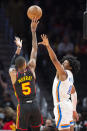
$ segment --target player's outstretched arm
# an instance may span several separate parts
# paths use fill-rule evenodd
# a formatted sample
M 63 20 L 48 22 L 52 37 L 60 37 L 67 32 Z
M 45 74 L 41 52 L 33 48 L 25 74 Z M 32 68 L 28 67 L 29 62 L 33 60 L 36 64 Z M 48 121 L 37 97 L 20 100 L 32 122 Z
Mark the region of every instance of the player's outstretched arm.
M 15 54 L 12 59 L 11 62 L 11 64 L 9 70 L 9 74 L 11 78 L 12 84 L 14 84 L 16 80 L 16 73 L 15 64 L 15 60 L 20 54 L 22 46 L 22 39 L 21 41 L 19 37 L 15 37 L 15 41 L 14 42 L 16 43 L 17 47 Z
M 50 58 L 52 61 L 55 67 L 58 72 L 59 76 L 59 79 L 63 81 L 63 80 L 67 79 L 65 78 L 66 74 L 66 73 L 63 68 L 60 62 L 59 62 L 55 53 L 51 47 L 49 43 L 49 41 L 46 35 L 43 34 L 42 36 L 41 34 L 42 42 L 38 43 L 39 44 L 45 45 L 48 51 Z
M 30 68 L 34 73 L 36 65 L 37 53 L 37 47 L 38 49 L 37 45 L 37 41 L 36 32 L 37 26 L 39 22 L 36 18 L 34 18 L 31 23 L 31 27 L 32 37 L 32 49 L 29 62 L 28 64 Z
M 76 110 L 77 102 L 77 94 L 75 88 L 75 86 L 73 84 L 71 91 L 71 99 L 73 107 L 73 119 L 76 121 L 80 120 L 79 119 L 79 118 L 78 114 Z
M 14 41 L 17 47 L 16 51 L 11 61 L 11 66 L 14 65 L 15 65 L 15 60 L 20 54 L 22 46 L 22 39 L 21 41 L 19 37 L 15 37 L 15 40 Z

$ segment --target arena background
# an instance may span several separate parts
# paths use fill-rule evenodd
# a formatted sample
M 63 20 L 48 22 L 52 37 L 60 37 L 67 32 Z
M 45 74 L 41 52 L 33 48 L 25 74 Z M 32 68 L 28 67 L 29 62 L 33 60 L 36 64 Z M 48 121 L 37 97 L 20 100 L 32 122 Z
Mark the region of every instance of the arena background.
M 76 56 L 77 56 L 81 63 L 81 69 L 79 73 L 78 77 L 75 78 L 75 86 L 77 91 L 78 97 L 78 102 L 77 109 L 79 113 L 81 116 L 81 120 L 82 120 L 87 123 L 86 121 L 87 119 L 87 41 L 83 39 L 83 13 L 86 9 L 86 1 L 78 0 L 61 0 L 63 1 L 57 0 L 53 1 L 53 0 L 20 0 L 1 0 L 0 3 L 0 76 L 1 74 L 0 83 L 1 88 L 0 93 L 0 104 L 3 108 L 7 106 L 3 99 L 5 99 L 6 95 L 8 95 L 12 101 L 14 106 L 12 107 L 15 111 L 17 102 L 16 101 L 8 72 L 9 67 L 11 59 L 15 52 L 16 48 L 14 41 L 14 36 L 19 36 L 23 41 L 23 48 L 21 54 L 21 55 L 26 56 L 25 57 L 27 61 L 29 60 L 29 56 L 31 51 L 32 43 L 30 27 L 30 21 L 28 18 L 26 13 L 29 6 L 34 5 L 38 5 L 42 8 L 43 14 L 42 19 L 41 17 L 40 22 L 37 31 L 37 36 L 38 42 L 41 41 L 40 36 L 40 35 L 44 33 L 47 34 L 52 48 L 53 48 L 59 60 L 61 59 L 63 55 L 70 53 Z M 52 85 L 56 70 L 55 69 L 48 55 L 48 53 L 45 48 L 46 47 L 40 46 L 38 50 L 38 54 L 36 71 L 37 81 L 36 79 L 37 93 L 37 98 L 41 108 L 42 113 L 45 118 L 47 117 L 54 118 L 53 113 L 53 108 L 52 89 Z M 64 39 L 64 37 L 68 37 L 70 41 L 67 41 L 73 45 L 73 48 L 70 50 L 65 52 L 59 53 L 61 52 L 58 47 L 58 46 Z M 3 87 L 1 79 L 2 77 L 3 82 L 5 85 Z

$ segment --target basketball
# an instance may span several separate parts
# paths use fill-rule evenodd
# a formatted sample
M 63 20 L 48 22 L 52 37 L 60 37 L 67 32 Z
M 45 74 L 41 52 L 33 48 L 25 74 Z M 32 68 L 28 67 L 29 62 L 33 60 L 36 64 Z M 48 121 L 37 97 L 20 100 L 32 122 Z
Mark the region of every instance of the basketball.
M 40 19 L 42 15 L 42 10 L 39 6 L 35 5 L 31 6 L 30 6 L 27 11 L 27 14 L 28 18 L 32 20 L 34 18 Z

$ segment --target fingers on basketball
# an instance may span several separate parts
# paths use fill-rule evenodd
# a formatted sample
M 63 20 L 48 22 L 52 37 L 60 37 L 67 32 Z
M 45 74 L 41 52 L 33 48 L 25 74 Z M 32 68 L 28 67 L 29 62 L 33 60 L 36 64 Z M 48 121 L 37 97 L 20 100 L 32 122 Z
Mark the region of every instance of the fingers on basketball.
M 32 22 L 37 24 L 38 26 L 39 22 L 38 19 L 36 17 L 32 19 Z

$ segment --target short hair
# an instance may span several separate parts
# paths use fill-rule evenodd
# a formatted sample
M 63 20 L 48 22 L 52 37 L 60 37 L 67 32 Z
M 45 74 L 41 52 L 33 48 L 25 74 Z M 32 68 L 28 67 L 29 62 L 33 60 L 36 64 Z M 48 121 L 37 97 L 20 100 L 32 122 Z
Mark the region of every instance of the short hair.
M 25 62 L 26 61 L 24 57 L 20 56 L 18 56 L 15 61 L 15 64 L 16 68 L 22 68 Z
M 15 113 L 15 110 L 12 108 L 8 106 L 4 108 L 4 111 L 5 115 L 7 118 L 12 120 Z
M 66 55 L 65 57 L 64 55 L 61 61 L 62 63 L 66 60 L 68 60 L 70 65 L 72 68 L 72 70 L 71 70 L 74 76 L 77 75 L 80 69 L 80 61 L 77 60 L 77 57 L 70 55 Z

